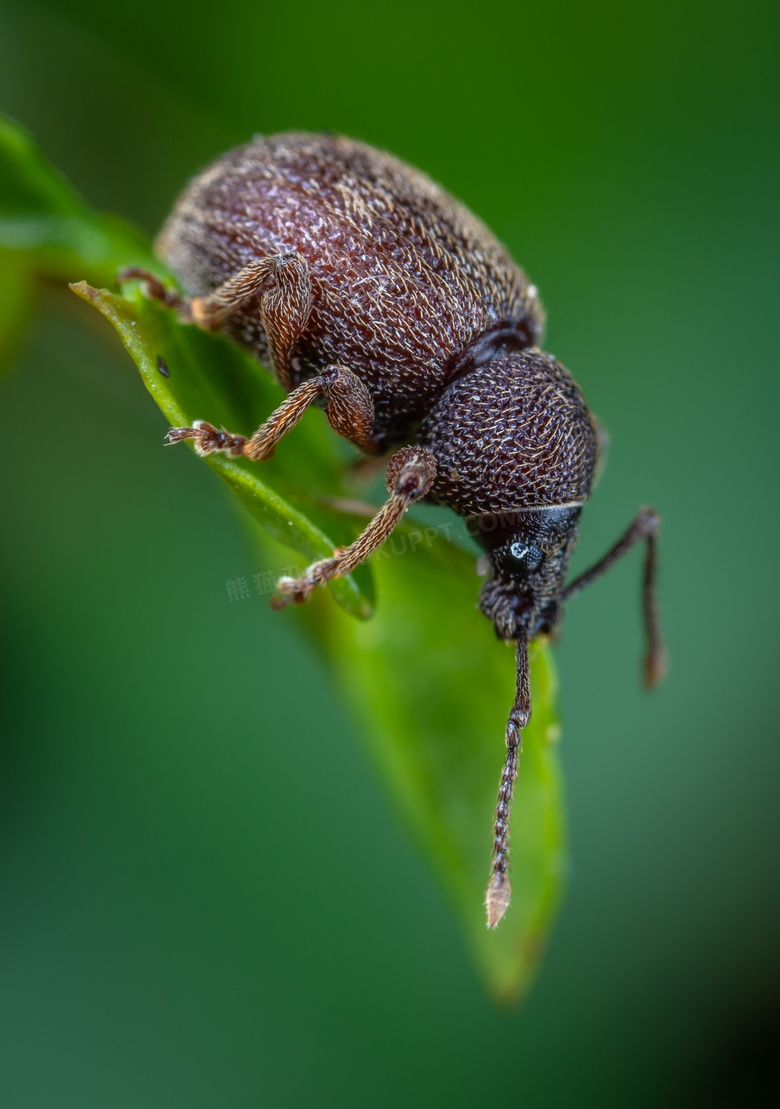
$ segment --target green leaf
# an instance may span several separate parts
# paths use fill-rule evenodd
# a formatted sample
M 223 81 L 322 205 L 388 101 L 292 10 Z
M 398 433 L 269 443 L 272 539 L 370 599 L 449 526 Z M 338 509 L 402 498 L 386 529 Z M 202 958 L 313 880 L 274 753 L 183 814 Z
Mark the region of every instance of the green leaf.
M 27 325 L 32 307 L 35 281 L 34 273 L 30 269 L 25 258 L 0 252 L 0 374 L 10 365 Z
M 514 654 L 496 640 L 491 625 L 474 609 L 478 588 L 473 556 L 440 529 L 414 524 L 415 510 L 367 567 L 329 587 L 342 608 L 316 597 L 301 615 L 322 647 L 362 724 L 362 733 L 402 814 L 449 895 L 475 963 L 490 993 L 501 1002 L 515 1001 L 528 987 L 559 900 L 565 865 L 561 783 L 555 748 L 554 679 L 548 652 L 538 646 L 532 653 L 533 718 L 525 733 L 512 822 L 512 905 L 496 932 L 485 927 L 483 896 L 488 876 L 492 818 L 504 752 L 503 737 L 514 688 Z M 169 425 L 187 425 L 198 417 L 248 435 L 282 399 L 269 375 L 229 342 L 180 323 L 173 313 L 145 299 L 134 281 L 119 294 L 94 288 L 91 283 L 111 283 L 119 267 L 139 264 L 167 277 L 143 238 L 114 219 L 96 215 L 43 159 L 24 131 L 0 120 L 0 294 L 6 290 L 6 315 L 0 314 L 0 343 L 16 339 L 33 280 L 39 277 L 76 280 L 75 291 L 109 320 L 139 369 L 143 382 Z M 332 499 L 343 495 L 344 446 L 313 412 L 281 444 L 274 459 L 259 466 L 214 456 L 205 461 L 241 501 L 265 535 L 309 561 L 354 538 L 364 522 L 334 509 Z M 367 892 L 381 890 L 381 874 L 362 875 Z M 378 583 L 376 615 L 365 621 L 373 607 L 372 569 Z
M 456 908 L 471 952 L 493 996 L 502 1003 L 517 1000 L 527 989 L 559 901 L 565 867 L 565 840 L 560 773 L 555 744 L 560 732 L 554 714 L 555 679 L 549 651 L 536 645 L 530 652 L 534 714 L 524 736 L 512 820 L 512 904 L 496 931 L 487 930 L 483 900 L 488 877 L 492 818 L 505 751 L 504 733 L 514 691 L 514 652 L 496 639 L 492 626 L 474 609 L 478 586 L 473 557 L 449 541 L 442 530 L 410 528 L 374 560 L 379 602 L 375 616 L 367 625 L 334 618 L 324 630 L 340 682 L 363 721 L 363 734 L 420 846 L 431 859 Z M 365 875 L 366 886 L 381 886 L 381 874 Z

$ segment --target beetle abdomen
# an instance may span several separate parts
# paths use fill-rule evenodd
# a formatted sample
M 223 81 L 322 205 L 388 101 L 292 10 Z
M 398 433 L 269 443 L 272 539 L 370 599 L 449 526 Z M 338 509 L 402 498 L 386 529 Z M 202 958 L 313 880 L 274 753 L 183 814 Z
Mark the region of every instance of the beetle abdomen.
M 191 295 L 204 296 L 259 257 L 297 251 L 303 254 L 311 268 L 314 304 L 309 323 L 294 352 L 295 383 L 329 362 L 350 367 L 366 382 L 374 398 L 380 436 L 421 417 L 445 383 L 447 364 L 484 331 L 505 320 L 521 322 L 534 342 L 539 340 L 543 321 L 541 306 L 526 277 L 484 225 L 429 178 L 387 154 L 341 137 L 291 133 L 255 141 L 226 155 L 189 185 L 158 239 L 158 250 Z M 224 330 L 264 360 L 269 356 L 255 301 L 245 303 L 224 323 Z
M 438 472 L 430 496 L 466 517 L 547 506 L 581 504 L 589 497 L 598 451 L 597 430 L 578 386 L 565 368 L 548 354 L 532 349 L 500 355 L 449 385 L 421 425 L 419 442 L 429 448 L 437 458 Z

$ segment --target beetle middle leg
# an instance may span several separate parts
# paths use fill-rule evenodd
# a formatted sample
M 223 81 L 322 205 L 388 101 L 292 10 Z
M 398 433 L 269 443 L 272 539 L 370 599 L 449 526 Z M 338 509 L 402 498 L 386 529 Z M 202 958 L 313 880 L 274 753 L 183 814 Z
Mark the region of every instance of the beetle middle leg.
M 334 430 L 367 452 L 377 452 L 377 445 L 371 434 L 374 420 L 374 407 L 370 393 L 361 379 L 347 367 L 331 365 L 315 377 L 305 381 L 288 395 L 283 402 L 250 438 L 220 430 L 205 421 L 196 421 L 192 427 L 173 428 L 168 432 L 167 443 L 171 444 L 185 440 L 194 440 L 195 451 L 202 456 L 222 452 L 232 457 L 245 457 L 257 462 L 271 457 L 277 444 L 299 421 L 309 406 L 320 398 L 325 398 L 325 415 Z
M 281 578 L 277 585 L 278 593 L 272 601 L 273 608 L 282 608 L 291 602 L 300 603 L 306 601 L 317 586 L 350 573 L 371 556 L 389 536 L 408 508 L 428 493 L 436 475 L 436 460 L 427 448 L 415 446 L 401 448 L 390 460 L 385 477 L 390 497 L 365 529 L 349 547 L 336 549 L 331 557 L 314 563 L 298 578 Z

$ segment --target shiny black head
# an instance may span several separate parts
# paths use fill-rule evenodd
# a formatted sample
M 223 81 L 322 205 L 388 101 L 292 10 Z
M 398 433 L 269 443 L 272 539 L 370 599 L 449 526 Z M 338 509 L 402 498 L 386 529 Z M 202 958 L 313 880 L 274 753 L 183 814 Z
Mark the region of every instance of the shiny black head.
M 480 609 L 493 621 L 499 638 L 513 640 L 522 634 L 529 642 L 538 634 L 552 631 L 562 616 L 562 597 L 569 559 L 577 538 L 581 507 L 577 506 L 556 506 L 476 517 L 477 538 L 487 552 L 491 575 L 480 593 Z

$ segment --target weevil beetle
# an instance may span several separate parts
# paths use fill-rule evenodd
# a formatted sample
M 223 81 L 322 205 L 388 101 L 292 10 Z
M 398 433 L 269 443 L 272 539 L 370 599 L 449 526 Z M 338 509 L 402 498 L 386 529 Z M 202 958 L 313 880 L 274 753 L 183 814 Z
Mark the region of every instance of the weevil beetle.
M 648 687 L 660 678 L 664 662 L 655 601 L 657 512 L 643 508 L 613 548 L 585 574 L 565 585 L 569 559 L 578 535 L 581 509 L 589 498 L 600 448 L 598 430 L 577 384 L 557 359 L 539 349 L 545 319 L 536 288 L 484 225 L 422 172 L 362 143 L 331 135 L 291 133 L 257 138 L 220 158 L 187 186 L 157 240 L 157 253 L 179 279 L 189 299 L 167 289 L 145 271 L 127 270 L 122 276 L 142 277 L 146 289 L 200 328 L 222 331 L 272 367 L 288 397 L 249 439 L 199 420 L 192 427 L 170 429 L 168 443 L 191 439 L 199 455 L 221 452 L 258 461 L 269 457 L 280 439 L 316 401 L 334 430 L 369 455 L 395 448 L 386 470 L 389 499 L 356 540 L 295 578 L 280 579 L 274 605 L 305 601 L 317 586 L 352 571 L 382 544 L 409 506 L 426 497 L 467 518 L 486 553 L 489 575 L 479 594 L 479 607 L 493 622 L 499 638 L 516 643 L 516 690 L 506 729 L 506 753 L 493 829 L 492 865 L 486 896 L 487 925 L 495 928 L 509 906 L 509 819 L 523 729 L 531 716 L 528 645 L 536 636 L 551 633 L 561 622 L 564 602 L 589 584 L 641 540 L 646 543 L 643 597 L 646 643 L 644 671 Z

